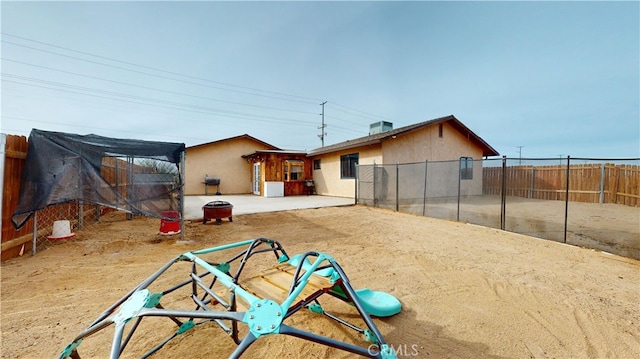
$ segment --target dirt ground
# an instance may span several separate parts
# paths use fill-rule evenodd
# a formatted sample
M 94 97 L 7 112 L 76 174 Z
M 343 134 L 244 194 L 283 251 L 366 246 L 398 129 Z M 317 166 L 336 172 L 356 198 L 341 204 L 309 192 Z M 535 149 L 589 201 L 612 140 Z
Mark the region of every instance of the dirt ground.
M 360 206 L 351 206 L 237 216 L 219 226 L 195 221 L 187 224 L 184 243 L 178 236 L 158 236 L 159 220 L 140 217 L 127 222 L 119 212 L 105 217 L 99 223 L 79 231 L 74 239 L 53 244 L 33 257 L 29 254 L 1 263 L 1 358 L 53 358 L 108 307 L 171 259 L 184 252 L 260 237 L 276 239 L 291 254 L 315 250 L 329 253 L 340 263 L 356 288 L 366 287 L 391 293 L 401 301 L 404 310 L 393 317 L 373 319 L 387 342 L 398 351 L 398 357 L 441 358 L 640 358 L 640 262 L 636 260 L 489 228 Z M 229 337 L 215 327 L 197 327 L 172 341 L 154 356 L 179 358 L 226 357 L 235 346 Z M 260 338 L 244 355 L 249 358 L 319 358 L 352 357 L 348 353 L 287 336 L 273 335 Z M 82 357 L 107 357 L 114 330 L 110 328 L 85 340 L 78 349 Z M 339 327 L 333 321 L 306 313 L 295 323 L 315 328 L 326 335 L 350 336 L 351 332 Z M 143 332 L 127 349 L 136 358 L 166 337 L 166 331 L 154 328 Z M 354 313 L 353 308 L 346 306 L 344 313 Z

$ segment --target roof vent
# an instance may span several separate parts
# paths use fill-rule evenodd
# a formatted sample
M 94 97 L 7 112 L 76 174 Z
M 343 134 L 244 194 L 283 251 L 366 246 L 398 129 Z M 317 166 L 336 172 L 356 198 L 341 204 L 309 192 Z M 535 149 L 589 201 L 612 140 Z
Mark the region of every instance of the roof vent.
M 369 135 L 371 135 L 385 132 L 390 131 L 393 129 L 393 124 L 390 122 L 384 121 L 381 121 L 370 124 L 370 128 Z

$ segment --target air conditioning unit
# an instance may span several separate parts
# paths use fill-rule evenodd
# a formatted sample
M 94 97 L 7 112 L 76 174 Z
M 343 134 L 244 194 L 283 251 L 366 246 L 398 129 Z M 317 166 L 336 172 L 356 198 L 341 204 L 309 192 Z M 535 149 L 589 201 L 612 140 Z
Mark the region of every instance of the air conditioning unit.
M 390 122 L 384 121 L 381 121 L 370 124 L 370 128 L 369 135 L 370 135 L 391 131 L 393 128 L 393 124 Z

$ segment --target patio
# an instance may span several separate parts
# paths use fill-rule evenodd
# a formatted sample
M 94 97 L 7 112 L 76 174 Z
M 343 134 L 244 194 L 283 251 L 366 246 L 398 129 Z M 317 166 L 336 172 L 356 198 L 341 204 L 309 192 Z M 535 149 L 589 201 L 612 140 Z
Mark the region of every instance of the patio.
M 308 196 L 265 197 L 253 195 L 213 195 L 209 196 L 185 196 L 184 216 L 185 220 L 200 220 L 203 216 L 203 211 L 202 207 L 206 204 L 213 201 L 222 201 L 227 202 L 233 205 L 233 216 L 240 215 L 258 213 L 283 211 L 301 209 L 355 205 L 355 201 L 353 198 L 322 196 L 316 195 Z

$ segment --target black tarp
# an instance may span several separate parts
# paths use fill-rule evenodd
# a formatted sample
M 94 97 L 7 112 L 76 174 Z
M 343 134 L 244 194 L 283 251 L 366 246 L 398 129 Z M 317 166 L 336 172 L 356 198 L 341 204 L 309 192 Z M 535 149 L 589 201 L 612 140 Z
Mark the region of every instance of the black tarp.
M 82 135 L 32 129 L 28 141 L 28 151 L 25 166 L 22 173 L 19 203 L 13 214 L 12 221 L 17 230 L 21 228 L 36 211 L 58 204 L 75 201 L 97 204 L 124 210 L 130 213 L 162 218 L 162 212 L 177 209 L 178 193 L 183 183 L 179 169 L 182 154 L 185 150 L 185 143 L 175 143 L 109 138 L 92 134 Z M 159 167 L 163 173 L 157 172 Z

